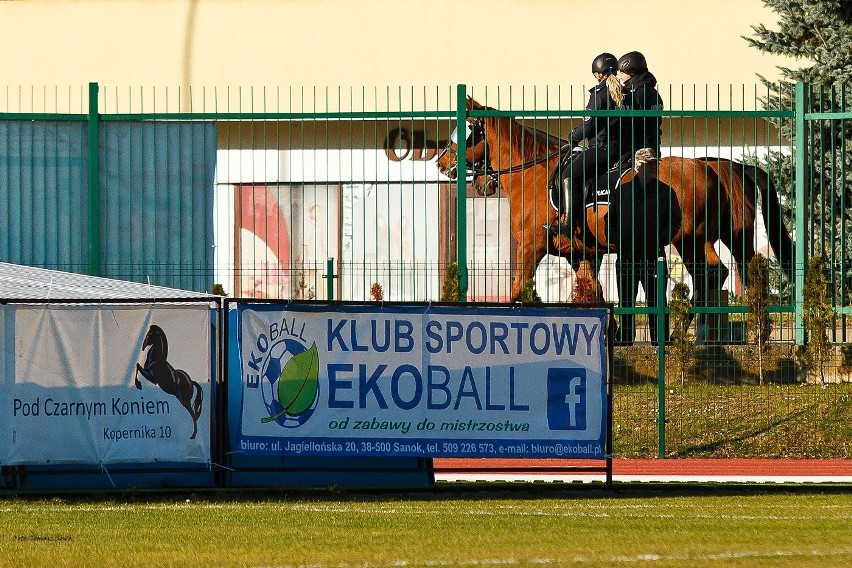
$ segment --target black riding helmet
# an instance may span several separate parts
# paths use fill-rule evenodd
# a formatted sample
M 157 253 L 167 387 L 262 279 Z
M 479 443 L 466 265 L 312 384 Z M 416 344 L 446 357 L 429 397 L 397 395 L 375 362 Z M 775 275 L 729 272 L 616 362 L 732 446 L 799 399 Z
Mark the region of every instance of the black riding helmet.
M 603 74 L 614 73 L 617 68 L 617 61 L 615 56 L 610 53 L 602 53 L 595 58 L 592 63 L 592 72 L 598 74 Z
M 620 57 L 617 62 L 617 66 L 618 70 L 632 76 L 644 72 L 648 70 L 646 60 L 643 54 L 637 51 L 633 51 L 625 54 Z

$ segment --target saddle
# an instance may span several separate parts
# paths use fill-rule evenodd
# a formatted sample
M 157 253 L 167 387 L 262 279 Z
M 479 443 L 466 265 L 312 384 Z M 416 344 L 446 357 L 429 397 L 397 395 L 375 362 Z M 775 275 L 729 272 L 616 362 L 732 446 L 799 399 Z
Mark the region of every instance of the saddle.
M 613 192 L 619 187 L 623 175 L 629 171 L 632 157 L 630 153 L 626 153 L 604 174 L 596 179 L 586 180 L 582 189 L 583 193 L 583 200 L 586 210 L 604 205 L 609 205 Z M 544 227 L 551 235 L 570 235 L 574 229 L 573 222 L 566 218 L 567 208 L 565 202 L 565 196 L 562 189 L 562 174 L 570 165 L 570 161 L 573 157 L 570 152 L 565 155 L 561 155 L 559 164 L 549 176 L 548 186 L 551 205 L 558 214 L 554 220 Z M 587 234 L 585 226 L 582 233 Z
M 606 173 L 596 179 L 585 180 L 583 187 L 583 202 L 587 207 L 608 203 L 610 193 L 618 184 L 620 179 L 630 166 L 632 158 L 631 153 L 624 153 L 615 164 L 608 169 Z M 560 215 L 566 212 L 565 196 L 563 192 L 562 181 L 562 173 L 567 171 L 574 156 L 569 146 L 563 146 L 560 150 L 560 158 L 558 164 L 549 174 L 548 191 L 551 205 Z
M 586 208 L 590 207 L 595 208 L 602 205 L 609 206 L 613 198 L 620 189 L 624 176 L 632 169 L 628 163 L 624 164 L 619 163 L 595 180 L 590 180 L 585 184 L 584 191 L 584 204 Z

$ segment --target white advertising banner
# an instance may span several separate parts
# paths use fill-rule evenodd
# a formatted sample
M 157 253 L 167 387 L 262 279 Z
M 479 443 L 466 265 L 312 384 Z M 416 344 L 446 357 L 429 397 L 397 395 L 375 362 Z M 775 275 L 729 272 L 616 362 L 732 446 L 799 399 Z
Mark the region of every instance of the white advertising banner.
M 539 308 L 359 305 L 321 306 L 295 303 L 287 305 L 240 304 L 237 346 L 242 384 L 238 413 L 240 429 L 233 451 L 256 455 L 352 455 L 542 457 L 603 458 L 606 444 L 608 355 L 605 340 L 609 313 L 604 309 L 555 309 Z
M 0 445 L 1 464 L 90 464 L 210 461 L 211 355 L 211 323 L 208 305 L 171 304 L 155 306 L 96 305 L 5 305 L 0 308 L 0 405 L 0 430 L 4 439 Z

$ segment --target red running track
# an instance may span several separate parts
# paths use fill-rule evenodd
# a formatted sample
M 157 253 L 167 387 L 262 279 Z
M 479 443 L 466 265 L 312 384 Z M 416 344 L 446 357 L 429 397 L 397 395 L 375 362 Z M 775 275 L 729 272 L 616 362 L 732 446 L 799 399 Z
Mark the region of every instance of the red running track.
M 777 478 L 783 479 L 808 478 L 802 480 L 852 481 L 852 460 L 798 459 L 794 460 L 774 459 L 690 459 L 671 458 L 667 459 L 613 459 L 613 475 L 614 479 L 669 478 L 673 480 L 693 479 L 712 479 L 751 478 L 761 481 Z M 510 474 L 515 477 L 550 475 L 569 475 L 573 472 L 584 473 L 583 469 L 601 469 L 604 462 L 600 460 L 531 459 L 497 459 L 437 458 L 433 460 L 436 477 L 450 478 L 464 474 L 470 476 L 486 476 L 490 474 Z

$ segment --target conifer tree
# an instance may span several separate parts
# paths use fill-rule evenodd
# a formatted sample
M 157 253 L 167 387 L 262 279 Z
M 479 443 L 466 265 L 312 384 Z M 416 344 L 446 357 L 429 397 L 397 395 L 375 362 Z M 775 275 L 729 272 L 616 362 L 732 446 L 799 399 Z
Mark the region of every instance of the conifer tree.
M 794 109 L 795 95 L 794 82 L 806 83 L 806 112 L 852 112 L 852 24 L 852 3 L 847 0 L 763 0 L 765 5 L 778 16 L 777 31 L 762 24 L 752 26 L 755 38 L 743 37 L 750 45 L 764 52 L 789 57 L 792 67 L 779 67 L 783 81 L 774 83 L 760 76 L 765 88 L 764 106 L 769 110 Z M 814 227 L 808 249 L 834 253 L 834 258 L 847 257 L 852 247 L 852 127 L 847 120 L 809 120 L 805 143 L 808 166 L 807 179 L 809 225 Z M 796 177 L 806 173 L 793 171 L 793 155 L 771 152 L 764 166 L 775 179 L 788 207 L 792 207 L 791 191 Z M 794 122 L 788 119 L 772 119 L 779 126 L 782 139 L 794 140 Z M 843 290 L 852 290 L 852 269 L 847 262 L 845 274 L 836 275 L 843 280 Z

